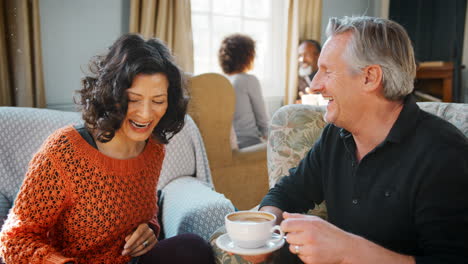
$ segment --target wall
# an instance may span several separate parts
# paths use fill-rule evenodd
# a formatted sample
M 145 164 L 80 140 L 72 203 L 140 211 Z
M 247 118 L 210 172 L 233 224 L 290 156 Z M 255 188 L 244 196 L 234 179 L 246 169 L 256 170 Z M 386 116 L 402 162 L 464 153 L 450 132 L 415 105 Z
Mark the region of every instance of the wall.
M 326 39 L 325 31 L 330 17 L 339 17 L 357 15 L 365 15 L 370 16 L 379 15 L 379 13 L 375 14 L 376 10 L 380 8 L 380 4 L 381 0 L 323 0 L 322 7 L 322 28 L 321 43 L 324 43 Z
M 87 69 L 87 65 L 91 57 L 106 50 L 122 33 L 128 32 L 129 1 L 125 0 L 81 0 L 77 1 L 69 0 L 40 0 L 41 32 L 47 108 L 66 110 L 75 110 L 73 99 L 74 91 L 80 89 L 80 79 L 84 76 L 83 71 Z

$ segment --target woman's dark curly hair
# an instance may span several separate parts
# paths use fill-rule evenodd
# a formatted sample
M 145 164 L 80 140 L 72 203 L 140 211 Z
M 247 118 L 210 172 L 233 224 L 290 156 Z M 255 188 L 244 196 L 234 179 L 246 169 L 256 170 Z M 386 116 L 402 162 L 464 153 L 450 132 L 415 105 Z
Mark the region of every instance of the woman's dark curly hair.
M 135 77 L 139 74 L 149 74 L 162 73 L 168 78 L 168 107 L 165 114 L 154 129 L 152 134 L 158 141 L 164 144 L 183 128 L 187 105 L 187 100 L 185 96 L 185 81 L 181 71 L 176 65 L 170 51 L 163 42 L 155 38 L 147 40 L 136 34 L 125 34 L 117 40 L 109 49 L 107 54 L 93 57 L 89 65 L 90 76 L 82 78 L 82 88 L 78 92 L 80 98 L 76 100 L 82 111 L 82 117 L 88 129 L 96 136 L 97 140 L 104 143 L 110 141 L 121 126 L 127 112 L 128 97 L 126 91 L 132 84 Z
M 243 72 L 251 63 L 255 57 L 255 41 L 250 37 L 246 35 L 238 34 L 233 34 L 225 37 L 218 52 L 218 57 L 219 63 L 222 69 L 225 74 L 229 74 Z

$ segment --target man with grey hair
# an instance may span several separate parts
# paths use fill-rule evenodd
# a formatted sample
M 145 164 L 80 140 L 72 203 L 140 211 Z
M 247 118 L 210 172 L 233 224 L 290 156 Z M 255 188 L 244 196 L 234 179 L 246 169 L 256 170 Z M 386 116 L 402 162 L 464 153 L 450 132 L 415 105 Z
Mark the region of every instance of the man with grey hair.
M 402 26 L 390 20 L 367 17 L 345 17 L 341 19 L 331 18 L 327 30 L 328 37 L 318 61 L 319 69 L 312 82 L 312 90 L 323 95 L 329 101 L 324 118 L 328 123 L 319 139 L 301 162 L 276 184 L 262 200 L 260 210 L 275 213 L 283 231 L 287 233 L 287 245 L 277 254 L 272 255 L 276 263 L 392 263 L 468 263 L 468 140 L 460 131 L 446 121 L 419 109 L 411 95 L 416 68 L 414 54 L 410 39 Z M 323 202 L 327 204 L 328 222 L 314 216 L 300 214 Z M 265 255 L 247 258 L 254 261 L 265 260 Z

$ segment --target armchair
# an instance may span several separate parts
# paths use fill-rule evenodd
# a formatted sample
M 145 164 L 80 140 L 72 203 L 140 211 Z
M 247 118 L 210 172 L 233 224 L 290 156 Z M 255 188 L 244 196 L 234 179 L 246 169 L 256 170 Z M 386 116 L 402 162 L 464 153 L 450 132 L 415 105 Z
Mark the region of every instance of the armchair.
M 189 91 L 191 99 L 189 105 L 189 112 L 200 130 L 206 149 L 216 191 L 222 193 L 233 202 L 237 208 L 243 210 L 252 208 L 259 203 L 268 190 L 268 181 L 266 159 L 266 144 L 260 144 L 238 150 L 231 147 L 230 136 L 235 108 L 235 92 L 230 82 L 224 76 L 214 73 L 208 73 L 190 78 Z
M 224 215 L 234 210 L 232 203 L 219 193 L 214 192 L 209 168 L 204 147 L 198 130 L 192 119 L 187 115 L 186 124 L 181 132 L 174 137 L 166 147 L 166 156 L 163 163 L 158 189 L 162 191 L 161 202 L 162 219 L 161 223 L 166 237 L 174 236 L 178 234 L 193 232 L 208 240 L 212 232 L 224 224 Z M 0 107 L 0 130 L 3 134 L 0 138 L 0 226 L 2 225 L 12 205 L 23 180 L 30 159 L 48 135 L 57 129 L 66 125 L 81 123 L 80 113 L 59 111 L 46 109 L 11 107 Z

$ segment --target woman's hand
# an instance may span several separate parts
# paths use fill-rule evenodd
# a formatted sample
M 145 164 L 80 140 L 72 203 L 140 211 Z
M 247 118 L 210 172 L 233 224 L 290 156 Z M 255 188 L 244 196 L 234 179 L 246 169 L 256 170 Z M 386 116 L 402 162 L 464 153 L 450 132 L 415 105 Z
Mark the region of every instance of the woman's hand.
M 143 255 L 149 251 L 155 246 L 158 241 L 152 229 L 145 223 L 138 225 L 136 230 L 125 238 L 126 243 L 123 250 L 122 255 L 129 255 L 135 257 Z

